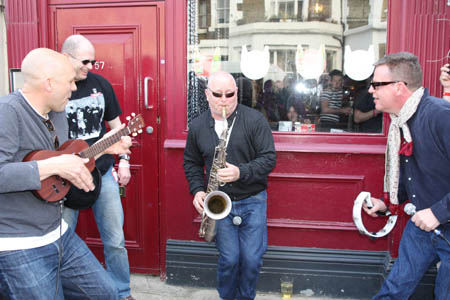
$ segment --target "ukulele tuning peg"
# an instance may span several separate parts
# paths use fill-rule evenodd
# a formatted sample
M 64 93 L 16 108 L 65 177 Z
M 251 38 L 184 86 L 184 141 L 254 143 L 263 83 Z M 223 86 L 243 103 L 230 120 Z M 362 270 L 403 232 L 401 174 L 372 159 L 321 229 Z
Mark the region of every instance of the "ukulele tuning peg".
M 131 117 L 129 116 L 127 116 L 126 119 L 128 121 L 130 121 Z
M 131 116 L 134 117 L 137 115 L 133 112 L 132 114 L 131 112 Z

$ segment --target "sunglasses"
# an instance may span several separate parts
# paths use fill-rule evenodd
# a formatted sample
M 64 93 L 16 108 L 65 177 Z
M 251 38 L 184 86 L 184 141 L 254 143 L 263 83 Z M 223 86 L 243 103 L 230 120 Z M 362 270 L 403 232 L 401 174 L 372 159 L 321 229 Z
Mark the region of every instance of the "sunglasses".
M 406 86 L 407 84 L 407 83 L 403 81 L 391 81 L 379 82 L 375 82 L 373 81 L 369 84 L 375 89 L 377 89 L 377 87 L 382 86 L 384 86 L 400 82 L 403 82 Z
M 221 93 L 215 92 L 210 89 L 209 89 L 214 97 L 218 98 L 222 98 L 224 94 L 226 98 L 230 98 L 234 96 L 235 95 L 235 91 L 227 93 Z
M 52 122 L 48 118 L 48 120 L 43 121 L 45 125 L 51 134 L 53 138 L 53 145 L 55 149 L 58 149 L 59 147 L 59 143 L 58 136 L 56 134 L 55 128 Z
M 96 60 L 90 60 L 88 59 L 84 60 L 80 60 L 72 55 L 70 54 L 69 54 L 72 58 L 79 61 L 84 65 L 88 65 L 90 62 L 93 66 L 96 62 Z

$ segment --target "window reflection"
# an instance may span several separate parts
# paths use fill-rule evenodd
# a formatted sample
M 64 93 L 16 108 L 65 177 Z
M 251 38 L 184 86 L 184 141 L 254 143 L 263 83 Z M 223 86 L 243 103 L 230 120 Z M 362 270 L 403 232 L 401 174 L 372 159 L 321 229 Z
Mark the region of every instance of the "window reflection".
M 375 111 L 372 98 L 368 91 L 369 78 L 373 69 L 372 63 L 385 54 L 386 44 L 386 29 L 387 1 L 351 0 L 188 0 L 188 123 L 208 108 L 204 91 L 210 74 L 219 70 L 230 72 L 236 78 L 239 102 L 260 111 L 265 115 L 274 131 L 309 132 L 353 132 L 380 133 L 382 129 L 382 115 Z M 335 72 L 342 74 L 336 77 Z

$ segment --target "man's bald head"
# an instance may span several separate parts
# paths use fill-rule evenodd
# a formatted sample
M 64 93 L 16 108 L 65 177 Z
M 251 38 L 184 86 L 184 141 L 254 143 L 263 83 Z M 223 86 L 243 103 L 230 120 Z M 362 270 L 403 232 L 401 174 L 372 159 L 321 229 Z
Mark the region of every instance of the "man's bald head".
M 210 88 L 215 85 L 219 83 L 219 82 L 224 83 L 231 89 L 235 89 L 236 87 L 236 83 L 234 78 L 230 73 L 223 71 L 219 71 L 214 73 L 209 77 L 208 84 L 208 88 Z
M 29 87 L 37 87 L 45 80 L 49 78 L 58 78 L 62 73 L 72 69 L 70 62 L 67 57 L 53 50 L 45 48 L 38 48 L 29 52 L 22 61 L 21 69 L 24 79 L 24 88 Z
M 45 117 L 50 111 L 63 112 L 72 92 L 76 90 L 75 79 L 75 73 L 69 60 L 66 56 L 47 48 L 37 48 L 28 53 L 22 62 L 22 70 L 24 77 L 24 85 L 22 92 L 35 109 Z
M 85 37 L 81 35 L 70 35 L 64 42 L 62 46 L 61 51 L 63 53 L 67 53 L 76 57 L 80 49 L 94 49 L 94 47 L 90 41 Z
M 76 75 L 75 77 L 76 81 L 86 80 L 89 72 L 92 70 L 95 63 L 95 49 L 92 43 L 85 37 L 81 35 L 70 35 L 64 42 L 62 46 L 61 53 L 69 57 Z

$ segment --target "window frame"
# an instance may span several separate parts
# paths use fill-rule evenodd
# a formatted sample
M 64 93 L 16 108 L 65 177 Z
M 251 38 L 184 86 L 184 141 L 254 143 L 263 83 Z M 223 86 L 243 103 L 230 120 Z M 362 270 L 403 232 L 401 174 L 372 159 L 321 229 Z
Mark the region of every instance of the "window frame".
M 285 139 L 293 138 L 294 141 L 299 139 L 303 139 L 306 137 L 312 141 L 316 141 L 320 143 L 324 143 L 324 139 L 328 139 L 331 137 L 338 144 L 342 144 L 338 141 L 343 140 L 349 141 L 352 140 L 361 140 L 373 141 L 371 143 L 377 140 L 385 140 L 387 133 L 387 125 L 389 125 L 389 117 L 384 114 L 382 128 L 380 133 L 347 132 L 340 133 L 320 132 L 296 132 L 292 131 L 288 132 L 277 131 L 273 131 L 274 136 L 278 141 L 289 142 Z M 215 28 L 219 28 L 224 24 L 217 23 Z M 326 50 L 332 50 L 334 46 L 327 47 L 326 46 Z M 336 55 L 335 59 L 339 59 L 340 55 L 337 53 L 334 54 Z M 251 47 L 248 47 L 248 51 L 251 51 Z M 330 5 L 332 5 L 332 1 L 330 1 Z M 295 4 L 299 1 L 294 1 Z M 302 1 L 303 5 L 306 2 Z M 330 11 L 330 18 L 332 17 Z M 275 49 L 276 51 L 280 49 Z M 343 52 L 341 55 L 343 56 Z M 377 142 L 374 144 L 378 144 Z

